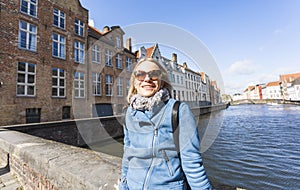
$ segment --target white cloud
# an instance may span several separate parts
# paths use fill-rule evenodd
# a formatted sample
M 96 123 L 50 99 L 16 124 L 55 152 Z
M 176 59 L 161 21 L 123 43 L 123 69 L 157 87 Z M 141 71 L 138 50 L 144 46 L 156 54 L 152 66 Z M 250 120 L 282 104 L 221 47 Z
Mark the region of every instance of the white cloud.
M 250 75 L 254 73 L 255 71 L 255 66 L 251 63 L 252 62 L 248 60 L 244 60 L 242 61 L 237 61 L 231 65 L 230 66 L 228 69 L 228 71 L 230 74 L 243 75 Z

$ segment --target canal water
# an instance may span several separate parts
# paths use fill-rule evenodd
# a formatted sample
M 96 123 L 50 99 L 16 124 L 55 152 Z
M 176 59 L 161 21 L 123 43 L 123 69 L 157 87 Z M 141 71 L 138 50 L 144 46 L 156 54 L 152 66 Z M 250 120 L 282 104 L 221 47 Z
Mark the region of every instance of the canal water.
M 230 106 L 228 109 L 201 116 L 196 119 L 198 123 L 201 141 L 201 152 L 207 173 L 212 183 L 216 187 L 224 187 L 224 189 L 231 189 L 227 187 L 238 187 L 248 189 L 287 189 L 296 190 L 300 188 L 300 106 L 288 105 L 241 105 L 237 106 Z M 108 143 L 107 145 L 99 147 L 90 147 L 93 149 L 113 155 L 121 157 L 123 148 L 122 144 L 115 141 L 115 143 Z
M 207 172 L 213 182 L 247 189 L 291 189 L 295 190 L 300 189 L 300 106 L 288 105 L 241 105 L 237 106 L 231 106 L 226 110 L 212 114 L 208 120 L 213 121 L 208 123 L 207 130 L 211 127 L 210 125 L 216 123 L 222 123 L 221 127 L 214 129 L 219 131 L 217 136 L 209 148 L 202 154 Z M 202 135 L 202 141 L 205 137 L 205 131 Z

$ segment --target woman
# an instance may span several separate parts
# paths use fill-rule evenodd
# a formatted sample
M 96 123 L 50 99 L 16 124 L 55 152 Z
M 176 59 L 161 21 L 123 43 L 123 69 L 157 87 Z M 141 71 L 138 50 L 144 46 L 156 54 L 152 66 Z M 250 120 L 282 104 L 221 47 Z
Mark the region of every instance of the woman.
M 200 142 L 198 137 L 198 133 L 194 117 L 186 103 L 181 103 L 179 109 L 179 122 L 180 132 L 179 136 L 180 156 L 180 160 L 174 143 L 172 131 L 172 110 L 175 100 L 170 98 L 171 86 L 168 79 L 168 75 L 166 71 L 158 62 L 153 59 L 143 59 L 137 63 L 131 77 L 131 85 L 128 96 L 129 106 L 126 113 L 124 131 L 124 153 L 122 163 L 122 174 L 119 186 L 119 190 L 126 189 L 147 189 L 152 190 L 161 189 L 165 190 L 172 189 L 185 190 L 186 180 L 192 189 L 210 189 L 211 187 L 205 172 L 199 150 Z

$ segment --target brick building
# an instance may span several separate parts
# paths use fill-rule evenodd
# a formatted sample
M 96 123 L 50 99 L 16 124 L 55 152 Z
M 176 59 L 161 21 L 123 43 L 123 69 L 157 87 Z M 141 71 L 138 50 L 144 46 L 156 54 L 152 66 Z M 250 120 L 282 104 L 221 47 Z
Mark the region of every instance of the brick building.
M 119 99 L 112 99 L 114 96 L 111 91 L 108 96 L 97 97 L 93 95 L 94 87 L 93 79 L 97 73 L 89 55 L 87 52 L 92 52 L 93 43 L 88 24 L 88 10 L 82 7 L 79 0 L 49 0 L 45 1 L 37 0 L 2 0 L 1 3 L 0 46 L 0 125 L 8 125 L 22 123 L 39 122 L 88 117 L 93 116 L 93 107 L 103 101 L 114 104 Z M 103 43 L 110 47 L 112 56 L 119 52 L 123 56 L 131 56 L 130 50 L 122 48 L 124 32 L 118 27 L 107 28 L 111 31 L 106 34 L 100 32 Z M 106 90 L 113 90 L 108 87 L 112 85 L 114 79 L 120 74 L 121 70 L 117 70 L 113 65 L 116 61 L 110 56 L 110 62 L 112 65 L 104 66 L 104 60 L 100 64 L 103 69 L 97 72 L 104 76 L 100 82 L 103 93 L 107 94 Z M 112 38 L 118 32 L 118 45 L 114 44 Z M 110 76 L 105 82 L 105 72 L 110 72 Z M 126 57 L 121 61 L 125 68 Z M 101 59 L 106 59 L 104 50 Z M 104 38 L 110 38 L 108 43 Z
M 90 91 L 89 98 L 93 116 L 104 116 L 121 114 L 124 106 L 127 102 L 126 98 L 128 93 L 133 64 L 136 63 L 136 57 L 131 48 L 131 39 L 126 39 L 126 47 L 124 48 L 123 36 L 125 32 L 118 26 L 114 26 L 110 27 L 106 26 L 101 31 L 89 25 L 88 46 L 88 59 L 90 81 L 89 84 Z

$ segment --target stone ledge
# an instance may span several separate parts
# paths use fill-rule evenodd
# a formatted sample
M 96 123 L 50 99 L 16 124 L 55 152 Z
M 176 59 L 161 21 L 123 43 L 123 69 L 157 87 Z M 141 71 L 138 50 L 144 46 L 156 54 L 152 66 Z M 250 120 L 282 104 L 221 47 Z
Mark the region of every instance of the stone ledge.
M 43 139 L 18 132 L 2 129 L 0 129 L 0 149 L 10 154 L 10 164 L 13 165 L 16 163 L 20 163 L 24 167 L 30 168 L 31 172 L 39 174 L 42 178 L 41 182 L 35 183 L 40 185 L 45 179 L 58 189 L 70 189 L 74 190 L 79 189 L 89 190 L 102 189 L 114 189 L 113 187 L 120 175 L 121 171 L 121 159 L 101 153 L 90 150 L 67 145 L 52 141 Z M 22 185 L 26 186 L 30 186 L 32 179 L 21 180 Z M 12 172 L 22 179 L 22 176 L 13 168 L 19 166 L 11 166 Z

